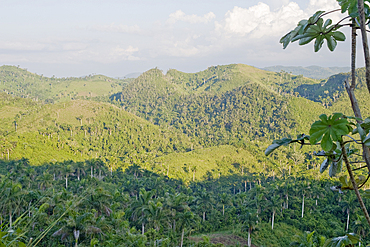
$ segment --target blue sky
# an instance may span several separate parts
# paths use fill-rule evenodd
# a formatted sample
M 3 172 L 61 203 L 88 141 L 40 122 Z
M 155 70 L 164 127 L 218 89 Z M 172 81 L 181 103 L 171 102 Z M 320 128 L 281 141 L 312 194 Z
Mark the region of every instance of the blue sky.
M 293 44 L 284 51 L 279 43 L 280 37 L 295 27 L 298 21 L 311 15 L 317 10 L 331 10 L 337 7 L 336 0 L 291 1 L 287 0 L 222 0 L 106 0 L 102 1 L 94 0 L 32 0 L 3 0 L 0 10 L 1 21 L 0 26 L 0 65 L 18 65 L 35 73 L 59 77 L 88 75 L 93 73 L 116 77 L 121 77 L 132 72 L 143 72 L 156 66 L 165 72 L 171 68 L 186 72 L 195 72 L 203 70 L 212 65 L 242 63 L 258 67 L 277 65 L 290 65 L 303 66 L 316 65 L 328 67 L 333 66 L 349 66 L 349 42 L 341 42 L 334 53 L 329 52 L 325 46 L 319 53 L 314 53 L 312 44 L 303 47 Z M 332 19 L 340 18 L 339 14 L 333 14 Z

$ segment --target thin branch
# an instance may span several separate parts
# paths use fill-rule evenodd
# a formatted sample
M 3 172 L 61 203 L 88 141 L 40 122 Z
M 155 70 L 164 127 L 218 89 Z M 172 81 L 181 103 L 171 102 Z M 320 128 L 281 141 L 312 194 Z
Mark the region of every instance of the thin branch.
M 337 11 L 341 11 L 341 9 L 337 9 L 330 11 L 322 14 L 320 17 L 321 19 L 321 17 L 326 15 L 329 14 L 330 14 Z
M 354 171 L 361 170 L 359 169 L 367 168 L 367 166 L 363 166 L 355 169 L 352 170 Z M 363 163 L 367 163 L 365 162 L 360 162 Z M 352 161 L 351 163 L 353 163 Z
M 348 135 L 345 135 L 350 138 L 355 142 L 358 143 L 356 144 L 361 144 L 361 142 L 357 140 L 356 140 L 352 137 Z M 344 143 L 350 142 L 348 141 Z M 351 140 L 351 142 L 352 142 L 352 141 Z M 359 143 L 359 142 L 360 142 L 360 143 Z
M 362 185 L 358 187 L 359 189 L 363 187 L 366 183 L 368 180 L 370 176 L 370 174 L 369 174 L 366 179 L 364 183 Z
M 343 156 L 343 161 L 345 162 L 348 174 L 349 174 L 350 180 L 352 184 L 354 190 L 358 200 L 361 208 L 364 214 L 368 224 L 370 225 L 370 217 L 369 215 L 366 207 L 359 192 L 356 182 L 354 178 L 353 172 L 351 168 L 350 164 L 348 160 L 346 149 L 343 143 L 341 143 L 341 147 Z
M 352 155 L 356 155 L 362 157 L 364 157 L 362 155 L 355 153 L 351 154 Z M 366 163 L 365 161 L 364 163 Z
M 345 144 L 355 142 L 358 144 L 362 144 L 355 141 L 357 140 L 352 140 L 354 141 L 346 141 L 342 143 Z

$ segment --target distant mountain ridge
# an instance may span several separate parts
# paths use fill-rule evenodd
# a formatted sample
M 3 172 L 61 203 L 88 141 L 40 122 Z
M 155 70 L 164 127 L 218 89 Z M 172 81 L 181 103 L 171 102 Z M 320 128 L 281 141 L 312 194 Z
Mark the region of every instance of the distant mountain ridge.
M 272 66 L 261 68 L 264 70 L 276 72 L 280 72 L 283 71 L 294 74 L 295 75 L 302 75 L 305 77 L 307 77 L 315 79 L 325 79 L 333 75 L 341 73 L 346 73 L 350 71 L 350 67 L 330 67 L 310 66 L 306 67 L 298 66 L 282 66 L 278 65 L 276 66 Z

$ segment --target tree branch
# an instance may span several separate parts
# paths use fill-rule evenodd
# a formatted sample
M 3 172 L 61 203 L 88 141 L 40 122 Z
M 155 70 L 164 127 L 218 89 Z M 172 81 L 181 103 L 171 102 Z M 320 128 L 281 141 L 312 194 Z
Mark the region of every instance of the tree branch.
M 345 162 L 350 179 L 351 182 L 354 190 L 359 202 L 361 208 L 369 225 L 370 225 L 370 217 L 367 210 L 365 205 L 360 194 L 356 183 L 354 177 L 352 170 L 349 163 L 347 153 L 345 147 L 343 143 L 341 143 L 341 147 L 343 156 L 343 161 Z
M 366 22 L 364 8 L 364 0 L 358 0 L 358 7 L 360 23 L 360 26 L 362 37 L 363 48 L 365 61 L 366 67 L 366 82 L 369 93 L 370 93 L 370 58 L 369 49 L 366 31 Z

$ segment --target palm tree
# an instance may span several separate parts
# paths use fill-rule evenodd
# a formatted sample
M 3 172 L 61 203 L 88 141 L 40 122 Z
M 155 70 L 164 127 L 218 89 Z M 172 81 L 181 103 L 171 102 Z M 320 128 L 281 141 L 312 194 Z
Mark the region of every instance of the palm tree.
M 87 195 L 86 202 L 86 206 L 94 208 L 97 212 L 99 217 L 103 212 L 108 216 L 112 213 L 112 209 L 110 207 L 110 201 L 112 197 L 109 192 L 101 187 L 97 187 L 99 188 L 94 189 L 88 197 Z
M 68 212 L 68 218 L 64 219 L 60 224 L 64 225 L 58 230 L 52 234 L 53 237 L 57 236 L 61 236 L 61 240 L 67 240 L 72 238 L 73 237 L 75 243 L 75 247 L 79 246 L 78 245 L 78 241 L 80 237 L 80 235 L 85 234 L 92 231 L 102 233 L 101 229 L 96 227 L 91 224 L 92 223 L 93 215 L 92 213 L 88 212 L 81 214 L 75 211 L 72 210 Z
M 156 202 L 152 201 L 149 201 L 148 206 L 144 215 L 146 215 L 149 226 L 152 225 L 154 229 L 158 232 L 159 232 L 160 228 L 166 217 L 165 213 L 164 215 L 163 207 L 162 203 L 158 201 Z
M 135 202 L 132 203 L 131 208 L 131 217 L 133 220 L 137 220 L 141 221 L 142 225 L 142 235 L 144 235 L 145 231 L 145 224 L 147 223 L 147 219 L 146 215 L 149 203 L 155 193 L 155 190 L 150 191 L 146 191 L 142 188 L 140 191 L 138 198 Z
M 352 233 L 350 233 L 343 236 L 337 237 L 336 237 L 329 239 L 325 242 L 324 247 L 353 247 L 356 245 L 354 244 L 360 243 L 360 238 L 354 234 Z
M 196 203 L 201 210 L 202 210 L 203 218 L 203 222 L 205 221 L 206 215 L 206 211 L 211 208 L 213 207 L 214 198 L 212 197 L 211 193 L 209 193 L 204 189 L 203 189 L 198 196 L 196 200 Z
M 276 195 L 273 195 L 268 202 L 268 207 L 272 212 L 272 219 L 271 223 L 272 229 L 274 228 L 274 224 L 275 216 L 276 212 L 279 212 L 279 210 L 281 207 L 281 200 L 280 196 Z
M 352 224 L 354 232 L 360 236 L 360 237 L 364 238 L 369 232 L 369 224 L 368 226 L 367 221 L 365 217 L 366 216 L 358 215 L 357 214 L 357 218 Z
M 76 162 L 75 164 L 74 162 L 73 168 L 77 174 L 77 179 L 80 180 L 80 178 L 81 174 L 85 175 L 86 174 L 85 170 L 86 166 L 84 162 Z
M 65 178 L 65 187 L 67 190 L 68 186 L 68 178 L 71 173 L 72 175 L 73 170 L 72 167 L 73 161 L 69 160 L 71 161 L 67 161 L 63 162 L 61 169 L 62 174 L 64 174 Z
M 52 184 L 53 178 L 53 176 L 49 173 L 45 171 L 44 170 L 43 175 L 37 177 L 37 181 L 39 182 L 39 189 L 43 189 L 41 190 L 43 191 Z
M 219 201 L 220 204 L 222 204 L 222 214 L 224 217 L 225 211 L 225 205 L 230 205 L 230 196 L 228 194 L 224 193 L 222 193 L 219 197 L 218 201 Z
M 4 211 L 8 213 L 9 217 L 9 226 L 11 229 L 12 225 L 12 217 L 14 212 L 18 210 L 19 211 L 21 211 L 21 203 L 23 199 L 24 192 L 22 191 L 22 187 L 20 183 L 12 183 L 14 182 L 8 180 L 4 180 L 0 185 L 1 190 L 0 194 L 1 202 L 1 211 Z
M 184 246 L 183 245 L 184 234 L 187 227 L 188 228 L 194 221 L 194 215 L 191 211 L 187 211 L 185 212 L 180 214 L 179 218 L 180 222 L 181 234 L 180 247 Z
M 343 200 L 340 204 L 342 207 L 343 212 L 345 212 L 346 210 L 347 216 L 346 226 L 346 230 L 347 232 L 349 228 L 350 214 L 350 210 L 353 206 L 353 204 L 357 198 L 355 197 L 353 193 L 349 193 L 348 196 L 347 200 Z
M 244 227 L 248 229 L 248 247 L 251 247 L 251 234 L 253 230 L 256 226 L 258 221 L 257 210 L 251 210 L 241 214 L 240 219 L 241 217 L 241 221 Z
M 188 200 L 189 202 L 191 198 L 190 197 L 182 193 L 172 194 L 167 194 L 165 206 L 169 211 L 171 216 L 173 217 L 173 223 L 172 228 L 175 232 L 176 230 L 176 220 L 178 220 L 178 214 L 190 209 L 188 205 Z
M 314 231 L 312 232 L 304 232 L 303 234 L 297 235 L 294 236 L 295 241 L 291 242 L 290 245 L 290 246 L 307 247 L 322 247 L 325 243 L 325 237 L 321 236 L 318 239 L 318 243 L 313 240 L 315 240 L 313 235 L 314 235 L 315 232 Z

